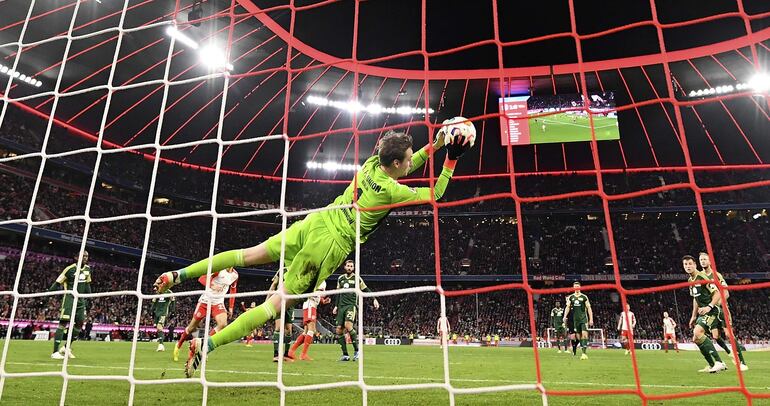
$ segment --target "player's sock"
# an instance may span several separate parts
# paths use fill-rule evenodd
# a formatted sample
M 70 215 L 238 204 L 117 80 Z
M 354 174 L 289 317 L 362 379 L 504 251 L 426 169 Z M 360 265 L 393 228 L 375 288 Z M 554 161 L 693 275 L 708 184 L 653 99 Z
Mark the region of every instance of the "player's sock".
M 291 344 L 291 335 L 290 333 L 286 333 L 284 336 L 284 356 L 285 356 L 289 353 L 289 349 Z
M 664 341 L 664 348 L 665 352 L 668 352 L 668 341 Z
M 236 341 L 250 332 L 260 327 L 270 320 L 276 317 L 276 311 L 273 305 L 269 302 L 265 302 L 259 306 L 249 310 L 238 317 L 215 335 L 209 337 L 209 343 L 208 352 L 213 351 L 216 347 Z
M 188 334 L 187 329 L 185 329 L 181 334 L 179 339 L 176 345 L 178 347 L 176 348 L 181 348 L 183 344 L 187 339 L 189 336 L 189 332 Z
M 709 337 L 705 336 L 701 344 L 698 345 L 702 353 L 705 351 L 715 362 L 722 362 L 722 361 L 711 340 Z M 711 362 L 710 364 L 712 367 L 713 365 Z
M 239 249 L 222 252 L 211 257 L 212 267 L 211 265 L 212 272 L 215 272 L 232 267 L 240 267 L 244 266 L 243 249 Z M 179 270 L 179 281 L 182 282 L 186 280 L 198 278 L 198 277 L 207 273 L 209 266 L 209 258 L 206 258 Z
M 345 335 L 343 334 L 341 335 L 337 335 L 337 340 L 339 344 L 341 347 L 342 353 L 344 356 L 348 356 L 348 353 L 346 343 Z
M 695 343 L 698 347 L 701 353 L 706 360 L 710 367 L 714 367 L 714 362 L 707 346 L 706 345 L 706 341 L 711 341 L 705 336 L 699 339 L 695 339 Z M 712 347 L 713 349 L 713 344 Z
M 59 351 L 60 345 L 66 331 L 67 330 L 60 325 L 57 329 L 55 333 L 54 342 L 54 350 L 53 352 L 55 353 Z
M 294 354 L 297 349 L 298 349 L 300 345 L 304 343 L 304 335 L 300 335 L 296 341 L 291 346 L 289 353 Z
M 358 346 L 357 333 L 355 329 L 351 329 L 349 332 L 352 344 L 355 352 L 358 352 Z
M 718 345 L 724 349 L 728 356 L 729 355 L 731 354 L 731 346 L 727 343 L 726 343 L 724 339 L 721 336 L 715 339 Z
M 572 351 L 573 355 L 575 355 L 577 350 L 578 340 L 571 340 L 572 342 Z
M 585 354 L 587 350 L 588 342 L 588 340 L 586 339 L 581 339 L 580 342 L 581 350 L 583 354 Z
M 313 340 L 313 334 L 312 332 L 308 332 L 308 334 L 304 336 L 304 344 L 302 352 L 302 355 L 306 355 L 311 344 L 312 344 Z
M 276 332 L 273 333 L 272 338 L 273 345 L 274 349 L 274 357 L 277 357 L 279 352 L 279 345 L 280 333 L 276 331 Z
M 162 330 L 158 332 L 158 342 L 162 344 L 164 342 L 165 334 Z
M 740 345 L 736 340 L 736 350 L 739 359 L 742 364 L 745 364 L 745 359 L 744 361 L 743 353 L 740 347 Z

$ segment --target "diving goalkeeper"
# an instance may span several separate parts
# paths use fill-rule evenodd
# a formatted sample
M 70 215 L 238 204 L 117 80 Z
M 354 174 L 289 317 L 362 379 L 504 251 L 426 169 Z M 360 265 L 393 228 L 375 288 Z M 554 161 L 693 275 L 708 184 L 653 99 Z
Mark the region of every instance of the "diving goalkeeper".
M 360 215 L 361 243 L 365 242 L 391 209 L 385 206 L 402 203 L 431 200 L 430 187 L 411 188 L 397 182 L 399 178 L 406 176 L 424 164 L 428 158 L 430 146 L 426 146 L 413 154 L 412 137 L 404 133 L 388 131 L 378 143 L 378 154 L 367 159 L 357 176 L 340 196 L 333 201 L 332 206 L 354 204 L 354 192 L 357 188 L 357 205 L 362 209 Z M 302 294 L 312 292 L 341 265 L 355 248 L 356 234 L 356 210 L 352 208 L 339 208 L 310 214 L 302 220 L 294 223 L 285 232 L 285 262 L 287 267 L 282 288 L 284 294 Z M 206 274 L 211 260 L 212 273 L 231 267 L 254 266 L 278 261 L 281 253 L 281 232 L 254 247 L 223 252 L 176 271 L 167 272 L 158 277 L 154 285 L 157 292 L 163 292 L 175 285 Z M 225 344 L 238 340 L 277 316 L 281 307 L 281 295 L 273 295 L 261 305 L 244 313 L 225 328 L 209 338 L 207 348 L 209 352 Z M 453 173 L 457 160 L 468 148 L 466 137 L 457 135 L 447 147 L 447 152 L 442 171 L 435 184 L 433 197 L 437 200 L 441 198 Z M 184 370 L 188 377 L 192 376 L 200 361 L 202 344 L 199 338 L 191 341 L 189 358 Z M 444 146 L 443 132 L 439 130 L 432 148 L 436 151 Z M 297 301 L 289 299 L 285 308 L 291 308 Z

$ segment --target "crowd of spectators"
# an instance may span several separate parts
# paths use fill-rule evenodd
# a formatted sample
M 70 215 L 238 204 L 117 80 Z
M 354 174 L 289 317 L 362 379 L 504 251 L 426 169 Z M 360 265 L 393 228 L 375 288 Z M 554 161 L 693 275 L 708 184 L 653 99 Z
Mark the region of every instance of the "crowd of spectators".
M 435 273 L 434 238 L 438 238 L 443 275 L 521 275 L 522 255 L 530 275 L 608 275 L 613 273 L 610 243 L 612 237 L 621 274 L 683 275 L 679 260 L 683 254 L 696 254 L 706 246 L 699 216 L 694 212 L 695 196 L 691 189 L 677 189 L 609 202 L 611 227 L 606 224 L 600 197 L 593 196 L 522 203 L 523 243 L 520 239 L 514 201 L 509 198 L 487 199 L 454 207 L 441 208 L 436 233 L 433 216 L 414 212 L 415 208 L 396 210 L 362 248 L 362 274 L 427 275 Z M 214 174 L 167 163 L 159 164 L 153 196 L 148 196 L 153 163 L 131 153 L 103 154 L 92 199 L 88 199 L 96 154 L 86 153 L 47 160 L 34 206 L 33 220 L 48 220 L 86 214 L 93 219 L 145 213 L 149 210 L 154 217 L 211 209 Z M 718 268 L 726 274 L 770 271 L 767 246 L 770 234 L 766 212 L 735 206 L 739 203 L 768 203 L 770 195 L 766 187 L 703 194 L 704 205 L 720 205 L 706 210 L 706 221 Z M 455 330 L 478 336 L 496 332 L 509 336 L 529 335 L 526 298 L 521 292 L 499 292 L 448 300 L 448 313 Z M 371 327 L 392 335 L 429 334 L 434 330 L 439 298 L 434 293 L 383 298 L 383 311 L 365 311 Z M 213 221 L 208 215 L 151 222 L 147 250 L 192 260 L 208 255 Z M 41 160 L 37 157 L 0 164 L 0 220 L 26 219 Z M 224 175 L 220 178 L 215 207 L 221 213 L 277 206 L 280 200 L 280 181 Z M 215 251 L 253 245 L 280 229 L 280 216 L 258 215 L 217 221 Z M 522 197 L 538 197 L 598 189 L 594 175 L 516 177 L 516 194 Z M 687 173 L 680 172 L 605 174 L 601 188 L 608 196 L 688 182 Z M 90 223 L 88 238 L 140 249 L 145 245 L 147 218 Z M 34 254 L 26 259 L 19 292 L 42 292 L 69 260 L 60 251 Z M 40 130 L 9 113 L 0 130 L 0 148 L 5 154 L 31 152 L 41 148 Z M 286 204 L 290 209 L 322 207 L 344 188 L 345 184 L 287 183 Z M 96 292 L 136 288 L 136 269 L 115 258 L 99 265 Z M 511 191 L 508 179 L 483 179 L 452 182 L 443 200 L 449 202 Z M 112 298 L 94 298 L 91 317 L 94 322 L 132 324 L 135 317 L 136 299 L 116 301 Z M 639 306 L 640 332 L 647 337 L 658 333 L 659 315 L 673 300 L 687 309 L 688 298 L 681 291 L 666 298 L 650 295 Z M 750 340 L 770 336 L 765 323 L 739 315 L 750 314 L 747 302 L 768 300 L 765 292 L 736 292 L 735 308 L 738 331 Z M 768 170 L 696 172 L 696 180 L 702 188 L 770 179 Z M 21 299 L 16 318 L 54 320 L 58 311 L 59 295 L 46 299 Z M 64 130 L 54 129 L 49 138 L 47 152 L 52 153 L 93 146 L 89 141 L 70 136 Z M 615 309 L 599 316 L 606 331 L 613 331 L 619 305 L 607 294 L 596 296 L 597 309 Z M 84 220 L 51 222 L 40 227 L 78 236 L 84 234 Z M 0 285 L 4 291 L 13 286 L 16 263 L 10 255 L 1 261 Z M 196 298 L 180 297 L 180 319 L 171 322 L 183 326 Z M 11 297 L 4 297 L 0 310 L 1 318 L 9 317 Z M 543 325 L 542 299 L 535 302 L 538 326 Z M 265 289 L 264 281 L 255 279 L 253 290 Z M 146 278 L 140 283 L 147 290 L 151 281 Z M 148 314 L 141 321 L 149 324 Z
M 462 336 L 482 337 L 490 334 L 517 339 L 531 338 L 527 295 L 524 290 L 514 289 L 446 298 L 446 311 L 452 330 Z M 410 336 L 435 336 L 440 306 L 439 296 L 435 291 L 383 296 L 379 298 L 381 309 L 375 310 L 367 298 L 362 313 L 366 332 L 371 335 Z M 692 302 L 685 288 L 626 297 L 639 322 L 635 334 L 640 339 L 656 339 L 661 335 L 662 312 L 667 310 L 680 326 L 679 332 L 682 337 L 688 337 L 687 325 Z M 770 290 L 733 291 L 730 302 L 735 329 L 742 341 L 767 340 L 770 336 L 770 313 L 754 311 L 770 304 Z M 18 289 L 19 293 L 45 292 L 61 270 L 75 260 L 63 256 L 28 252 L 25 258 Z M 135 295 L 98 296 L 87 299 L 90 303 L 89 321 L 98 324 L 134 325 L 138 301 Z M 134 291 L 137 285 L 138 270 L 95 258 L 91 263 L 94 292 Z M 602 328 L 607 338 L 616 338 L 616 327 L 621 308 L 619 295 L 614 291 L 585 291 L 591 300 L 596 328 Z M 58 317 L 61 295 L 54 294 L 49 296 L 20 299 L 15 316 L 16 320 L 55 321 Z M 2 247 L 0 254 L 0 290 L 12 290 L 17 272 L 20 251 Z M 563 302 L 564 295 L 535 295 L 533 299 L 537 333 L 544 337 L 550 324 L 549 314 L 556 300 Z M 177 311 L 168 318 L 167 326 L 186 326 L 197 300 L 197 295 L 177 296 Z M 239 292 L 261 291 L 268 288 L 268 278 L 242 275 L 239 285 Z M 403 282 L 367 282 L 376 291 L 399 289 L 416 285 Z M 9 319 L 13 302 L 12 296 L 1 296 L 0 301 L 0 319 Z M 332 306 L 322 306 L 318 315 L 324 325 L 333 326 Z M 153 323 L 148 300 L 142 302 L 141 325 L 149 326 Z M 150 293 L 154 273 L 145 275 L 140 285 L 144 293 Z M 474 286 L 447 283 L 445 289 L 456 290 Z M 183 287 L 181 292 L 201 288 L 193 283 Z M 261 297 L 237 299 L 243 302 L 262 301 Z M 272 326 L 266 326 L 264 334 L 269 335 Z M 242 310 L 237 304 L 236 315 Z

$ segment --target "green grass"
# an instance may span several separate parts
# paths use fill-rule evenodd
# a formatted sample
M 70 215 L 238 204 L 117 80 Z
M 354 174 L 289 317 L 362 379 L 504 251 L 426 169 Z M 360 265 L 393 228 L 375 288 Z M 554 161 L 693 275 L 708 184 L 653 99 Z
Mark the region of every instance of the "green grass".
M 583 361 L 551 350 L 540 350 L 543 382 L 547 390 L 598 390 L 635 388 L 631 359 L 618 350 L 589 350 L 590 360 Z M 450 351 L 450 376 L 452 385 L 457 388 L 523 384 L 536 382 L 533 349 L 452 347 Z M 659 351 L 638 351 L 640 376 L 645 394 L 662 394 L 702 390 L 722 386 L 737 386 L 738 380 L 734 367 L 725 373 L 711 375 L 694 372 L 705 364 L 698 352 L 666 353 Z M 441 351 L 435 347 L 396 346 L 365 347 L 364 380 L 371 385 L 442 383 L 444 374 Z M 263 345 L 248 348 L 241 344 L 233 344 L 216 350 L 208 360 L 206 378 L 216 382 L 276 382 L 277 365 L 271 362 L 273 346 Z M 338 362 L 339 348 L 335 345 L 315 345 L 310 349 L 315 361 L 285 364 L 283 380 L 285 385 L 292 386 L 358 380 L 358 364 Z M 78 357 L 67 366 L 70 373 L 80 375 L 127 375 L 131 344 L 127 343 L 76 342 L 73 348 Z M 59 404 L 63 379 L 59 377 L 25 377 L 6 379 L 1 405 L 38 405 Z M 93 380 L 73 380 L 68 383 L 66 405 L 126 405 L 130 388 L 128 381 Z M 61 362 L 49 359 L 51 342 L 12 341 L 9 349 L 6 372 L 61 371 Z M 188 383 L 160 385 L 138 385 L 135 390 L 135 404 L 189 405 L 201 403 L 204 389 L 198 380 Z M 183 378 L 182 361 L 175 363 L 171 360 L 171 352 L 155 353 L 153 343 L 138 343 L 134 373 L 136 379 L 158 379 Z M 227 388 L 209 387 L 208 405 L 278 405 L 280 393 L 275 387 Z M 447 405 L 450 397 L 444 389 L 402 391 L 369 391 L 368 403 L 372 405 Z M 312 391 L 286 392 L 286 404 L 329 404 L 340 405 L 361 404 L 362 390 L 356 386 Z M 493 404 L 498 405 L 541 404 L 540 392 L 529 390 L 476 394 L 460 394 L 455 397 L 457 405 Z M 752 392 L 770 394 L 770 352 L 750 352 L 745 355 L 752 370 L 745 373 L 746 384 Z M 638 396 L 615 395 L 600 398 L 549 396 L 549 405 L 641 405 Z M 707 403 L 724 405 L 747 404 L 742 394 L 729 393 L 681 400 L 650 402 L 651 405 L 691 405 Z M 754 400 L 754 405 L 769 405 L 770 400 Z
M 591 141 L 591 136 L 588 117 L 579 116 L 563 113 L 559 113 L 554 115 L 544 116 L 529 120 L 530 143 L 534 144 L 547 143 L 575 142 L 580 141 Z M 593 122 L 597 140 L 612 140 L 619 139 L 619 128 L 617 125 L 617 118 L 610 118 L 598 115 L 593 115 Z M 542 126 L 543 122 L 547 125 L 544 133 Z

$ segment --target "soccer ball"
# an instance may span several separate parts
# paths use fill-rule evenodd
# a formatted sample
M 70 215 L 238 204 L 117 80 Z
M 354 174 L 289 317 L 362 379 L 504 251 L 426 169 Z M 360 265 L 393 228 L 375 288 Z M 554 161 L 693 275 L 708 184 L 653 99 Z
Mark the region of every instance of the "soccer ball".
M 466 138 L 465 145 L 469 148 L 474 145 L 476 136 L 476 130 L 474 124 L 466 118 L 459 116 L 444 120 L 442 129 L 445 139 L 444 138 L 445 144 L 450 144 L 455 137 L 461 136 Z

